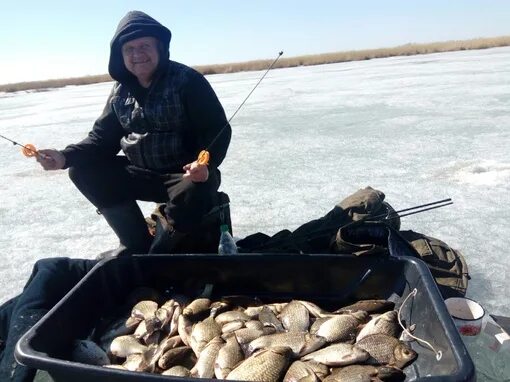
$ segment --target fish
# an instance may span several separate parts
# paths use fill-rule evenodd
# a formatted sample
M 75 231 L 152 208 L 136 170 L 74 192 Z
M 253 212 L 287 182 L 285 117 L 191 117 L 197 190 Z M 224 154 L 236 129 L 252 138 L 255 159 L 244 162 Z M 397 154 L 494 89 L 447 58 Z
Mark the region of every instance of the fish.
M 146 331 L 148 335 L 149 335 L 161 329 L 162 325 L 162 323 L 160 319 L 155 315 L 154 316 L 144 320 L 145 328 Z M 155 314 L 158 312 L 156 310 Z
M 168 327 L 168 336 L 172 336 L 178 333 L 178 322 L 180 315 L 181 317 L 182 310 L 181 305 L 174 306 L 175 307 L 171 318 L 167 325 Z
M 165 309 L 172 312 L 175 307 L 180 305 L 180 303 L 174 299 L 172 298 L 163 303 L 160 307 L 160 309 Z
M 122 364 L 117 366 L 124 369 L 176 376 L 271 382 L 320 382 L 329 376 L 330 369 L 339 375 L 329 377 L 329 382 L 336 382 L 341 375 L 347 375 L 346 367 L 355 363 L 363 363 L 366 367 L 353 378 L 370 381 L 401 380 L 403 373 L 400 369 L 406 366 L 416 358 L 416 353 L 404 343 L 387 334 L 398 335 L 399 328 L 395 329 L 395 311 L 391 310 L 372 318 L 366 325 L 368 314 L 364 308 L 370 311 L 385 309 L 393 303 L 383 300 L 363 300 L 332 312 L 323 309 L 314 303 L 304 300 L 263 304 L 260 300 L 244 296 L 234 296 L 227 300 L 211 301 L 208 295 L 203 295 L 184 305 L 188 299 L 177 299 L 174 294 L 159 307 L 157 301 L 165 301 L 160 298 L 156 300 L 146 299 L 138 300 L 132 308 L 123 305 L 117 309 L 118 314 L 105 317 L 101 326 L 88 339 L 100 338 L 105 329 L 118 328 L 121 335 L 115 336 L 108 346 L 107 360 Z M 246 305 L 234 305 L 232 301 L 244 301 Z M 93 365 L 96 361 L 92 360 L 86 362 Z
M 217 379 L 225 379 L 228 375 L 238 363 L 244 360 L 244 355 L 242 350 L 235 336 L 233 335 L 226 339 L 226 343 L 221 347 L 216 358 L 214 366 L 215 375 Z
M 366 300 L 360 300 L 355 303 L 341 308 L 333 312 L 338 314 L 347 313 L 353 313 L 361 310 L 365 311 L 369 314 L 379 313 L 383 313 L 390 310 L 393 310 L 395 305 L 393 302 L 387 300 L 381 299 L 370 299 Z
M 259 313 L 258 314 L 258 318 L 259 322 L 261 322 L 263 326 L 269 327 L 273 327 L 277 330 L 275 331 L 281 332 L 285 331 L 281 321 L 277 318 L 276 314 L 267 306 L 263 306 Z
M 171 299 L 167 301 L 161 306 L 157 309 L 155 313 L 155 317 L 158 321 L 154 320 L 157 325 L 154 330 L 159 330 L 169 323 L 172 318 L 175 308 L 179 305 L 175 300 Z M 148 324 L 146 321 L 146 325 Z
M 169 369 L 162 372 L 161 375 L 171 376 L 184 377 L 188 377 L 192 376 L 190 370 L 183 366 L 178 365 L 170 368 Z
M 173 366 L 175 366 L 192 351 L 191 347 L 187 346 L 177 346 L 179 347 L 172 348 L 163 353 L 157 362 L 161 369 L 165 370 Z
M 125 321 L 125 327 L 131 329 L 131 332 L 135 330 L 138 325 L 138 324 L 144 319 L 139 317 L 135 317 L 129 316 Z
M 250 381 L 271 382 L 276 382 L 280 381 L 287 368 L 292 356 L 292 350 L 287 347 L 274 347 L 261 350 L 250 356 L 243 361 L 233 370 L 229 373 L 226 379 L 229 380 Z
M 112 342 L 110 346 L 110 352 L 115 356 L 122 358 L 127 358 L 131 354 L 144 353 L 148 348 L 148 347 L 140 343 L 134 336 L 130 335 L 126 335 L 115 338 Z
M 258 316 L 264 307 L 265 305 L 263 306 L 251 306 L 246 308 L 243 312 L 247 315 L 252 319 L 257 319 Z
M 243 349 L 247 347 L 249 343 L 258 338 L 265 335 L 265 333 L 264 329 L 241 328 L 233 332 L 238 342 L 241 346 Z
M 158 308 L 158 306 L 157 302 L 150 300 L 144 300 L 139 302 L 133 307 L 131 312 L 131 316 L 135 318 L 140 318 L 144 320 L 154 317 L 155 313 Z
M 382 334 L 386 334 L 398 338 L 401 330 L 397 318 L 397 311 L 392 310 L 373 318 L 361 329 L 356 338 L 356 341 L 360 341 L 360 340 L 368 335 L 381 333 Z
M 217 323 L 213 317 L 207 317 L 207 318 L 193 325 L 190 338 L 190 345 L 197 356 L 200 357 L 200 353 L 213 338 L 221 335 L 221 326 Z
M 416 359 L 417 353 L 403 342 L 394 337 L 384 334 L 371 334 L 356 342 L 356 346 L 367 351 L 371 355 L 369 363 L 374 364 L 385 364 L 396 367 L 401 369 Z
M 163 338 L 163 333 L 160 331 L 156 331 L 152 333 L 144 336 L 143 337 L 143 341 L 146 345 L 150 346 L 151 345 L 156 345 L 160 343 L 162 336 Z
M 140 322 L 136 328 L 136 329 L 133 334 L 133 336 L 139 339 L 141 339 L 146 336 L 152 334 L 147 330 L 146 321 L 144 320 Z
M 306 360 L 308 361 L 303 361 L 315 374 L 321 381 L 330 373 L 329 367 L 321 363 L 311 360 Z
M 171 337 L 167 337 L 162 340 L 157 347 L 157 349 L 152 356 L 152 357 L 149 362 L 151 365 L 155 365 L 163 354 L 167 352 L 169 350 L 177 347 L 183 343 L 181 338 L 179 337 L 181 336 L 175 336 Z
M 164 351 L 174 348 L 182 344 L 182 339 L 179 335 L 175 335 L 173 336 L 169 336 L 165 338 L 160 342 L 159 347 Z
M 367 313 L 364 311 L 359 311 L 352 314 L 343 314 L 332 316 L 334 317 L 323 318 L 317 321 L 319 325 L 314 324 L 310 330 L 310 333 L 323 337 L 330 343 L 341 341 L 352 341 L 355 339 L 358 325 L 367 318 Z
M 342 343 L 336 343 L 316 351 L 309 353 L 301 358 L 303 361 L 312 360 L 328 366 L 343 366 L 365 361 L 371 356 L 367 351 L 352 344 Z
M 213 378 L 215 374 L 215 361 L 221 348 L 224 344 L 224 341 L 219 336 L 210 340 L 201 352 L 195 365 L 190 371 L 192 376 L 200 378 Z
M 405 380 L 405 373 L 401 370 L 395 367 L 366 365 L 350 365 L 340 368 L 333 368 L 331 374 L 324 379 L 323 382 L 350 382 L 393 381 L 396 382 Z
M 283 378 L 283 382 L 319 382 L 321 378 L 319 378 L 308 364 L 300 360 L 296 360 L 291 364 Z
M 178 316 L 177 325 L 177 331 L 182 340 L 185 345 L 189 345 L 190 344 L 190 340 L 193 324 L 193 322 L 186 316 L 182 314 Z
M 186 316 L 187 317 L 192 318 L 201 314 L 209 310 L 211 302 L 212 301 L 208 298 L 198 298 L 194 300 L 189 304 L 182 310 L 182 315 Z
M 312 316 L 317 318 L 328 317 L 335 315 L 335 313 L 330 312 L 323 309 L 314 303 L 308 301 L 302 300 L 295 300 L 297 301 L 303 305 L 309 312 Z
M 245 314 L 252 318 L 257 318 L 262 309 L 265 307 L 269 308 L 274 314 L 279 314 L 285 306 L 288 303 L 275 303 L 271 304 L 261 305 L 247 307 L 244 311 Z
M 316 350 L 323 346 L 326 342 L 324 338 L 305 332 L 285 332 L 281 333 L 277 333 L 260 337 L 250 342 L 247 348 L 247 354 L 251 354 L 260 349 L 271 347 L 288 347 L 292 350 L 293 356 L 300 357 Z
M 220 314 L 226 311 L 230 308 L 230 304 L 226 302 L 222 301 L 216 301 L 211 303 L 210 308 L 210 315 L 214 318 Z
M 236 321 L 232 321 L 225 324 L 221 327 L 221 330 L 223 334 L 227 334 L 235 331 L 245 327 L 245 323 L 243 321 L 239 320 L 234 320 Z
M 264 326 L 262 322 L 258 320 L 250 320 L 245 323 L 245 327 L 251 329 L 258 329 L 263 330 L 264 328 Z
M 149 366 L 143 354 L 138 353 L 135 353 L 128 355 L 126 361 L 124 362 L 122 366 L 126 369 L 132 371 L 144 371 L 148 370 Z
M 214 319 L 218 324 L 223 325 L 230 322 L 235 321 L 241 321 L 245 322 L 250 320 L 251 318 L 242 311 L 237 311 L 231 310 L 222 313 L 215 317 Z
M 310 321 L 309 312 L 307 308 L 303 305 L 297 301 L 294 300 L 285 305 L 278 317 L 282 323 L 283 327 L 290 332 L 302 332 L 307 331 L 310 325 Z

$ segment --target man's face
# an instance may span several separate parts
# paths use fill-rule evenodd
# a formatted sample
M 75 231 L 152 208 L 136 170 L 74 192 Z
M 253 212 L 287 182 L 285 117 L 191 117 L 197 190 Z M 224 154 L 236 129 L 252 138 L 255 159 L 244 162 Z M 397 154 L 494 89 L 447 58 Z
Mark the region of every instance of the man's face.
M 142 85 L 149 83 L 149 84 L 158 65 L 159 59 L 159 55 L 157 47 L 158 45 L 158 40 L 153 37 L 142 37 L 127 42 L 123 44 L 121 49 L 124 63 L 129 72 L 136 76 Z

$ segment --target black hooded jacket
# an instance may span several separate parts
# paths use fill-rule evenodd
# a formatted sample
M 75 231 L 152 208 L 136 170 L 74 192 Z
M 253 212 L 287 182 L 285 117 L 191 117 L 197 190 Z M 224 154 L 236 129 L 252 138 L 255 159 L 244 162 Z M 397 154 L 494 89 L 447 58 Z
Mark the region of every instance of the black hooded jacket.
M 143 12 L 131 11 L 120 21 L 110 45 L 109 72 L 115 82 L 102 114 L 96 121 L 91 132 L 80 143 L 67 146 L 62 152 L 66 159 L 65 168 L 104 161 L 116 155 L 121 148 L 132 164 L 138 167 L 160 173 L 182 172 L 182 166 L 195 160 L 200 151 L 207 148 L 210 153 L 209 167 L 218 167 L 225 157 L 231 136 L 231 130 L 222 107 L 214 91 L 203 75 L 191 68 L 179 63 L 169 60 L 169 47 L 171 32 L 161 24 Z M 125 68 L 120 47 L 126 42 L 144 36 L 156 37 L 160 41 L 159 64 L 150 87 L 146 89 L 140 86 L 135 76 Z

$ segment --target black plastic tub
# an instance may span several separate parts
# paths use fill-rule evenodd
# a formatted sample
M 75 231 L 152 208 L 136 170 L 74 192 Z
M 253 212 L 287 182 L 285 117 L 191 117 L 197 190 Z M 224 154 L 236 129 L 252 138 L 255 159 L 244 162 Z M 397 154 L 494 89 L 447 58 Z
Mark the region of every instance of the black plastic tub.
M 422 261 L 409 257 L 357 257 L 345 255 L 320 255 L 244 254 L 231 256 L 205 255 L 162 255 L 115 258 L 101 262 L 45 316 L 21 338 L 16 347 L 16 357 L 22 364 L 47 371 L 56 382 L 109 381 L 193 381 L 197 380 L 118 370 L 72 362 L 68 358 L 73 340 L 87 338 L 102 315 L 110 311 L 112 307 L 124 302 L 127 294 L 136 287 L 149 286 L 162 291 L 172 289 L 192 293 L 203 289 L 206 284 L 214 285 L 212 298 L 228 295 L 243 295 L 256 296 L 267 301 L 288 300 L 294 298 L 310 300 L 325 308 L 345 305 L 358 299 L 381 298 L 394 301 L 397 309 L 413 289 L 417 290 L 416 296 L 408 299 L 402 310 L 402 318 L 409 324 L 416 324 L 415 335 L 428 341 L 443 354 L 437 361 L 435 353 L 425 346 L 413 341 L 411 346 L 420 356 L 405 370 L 408 381 L 474 381 L 474 366 L 447 310 L 429 270 Z

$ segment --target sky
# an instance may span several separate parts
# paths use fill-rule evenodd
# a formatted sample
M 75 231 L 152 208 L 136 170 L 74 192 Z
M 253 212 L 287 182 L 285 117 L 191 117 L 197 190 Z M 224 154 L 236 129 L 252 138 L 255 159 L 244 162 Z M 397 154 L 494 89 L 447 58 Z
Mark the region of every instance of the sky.
M 109 44 L 119 20 L 130 10 L 144 11 L 169 28 L 173 34 L 170 50 L 172 59 L 192 66 L 274 58 L 281 49 L 287 57 L 302 55 L 397 46 L 408 43 L 420 43 L 510 35 L 510 2 L 502 0 L 416 0 L 359 0 L 355 1 L 329 0 L 259 0 L 255 1 L 223 0 L 212 1 L 198 0 L 177 1 L 167 0 L 112 0 L 62 1 L 19 0 L 3 2 L 1 11 L 0 36 L 0 84 L 56 78 L 73 77 L 106 73 L 109 53 Z

